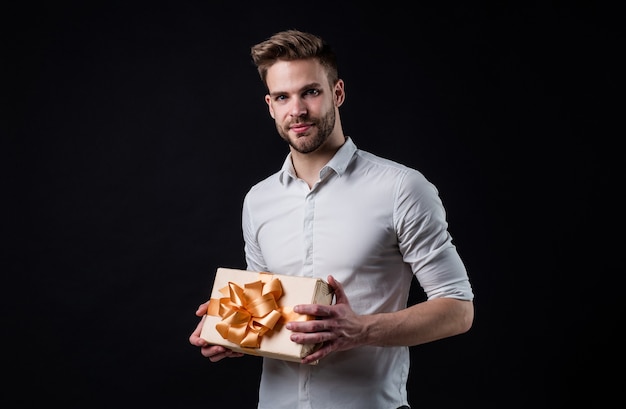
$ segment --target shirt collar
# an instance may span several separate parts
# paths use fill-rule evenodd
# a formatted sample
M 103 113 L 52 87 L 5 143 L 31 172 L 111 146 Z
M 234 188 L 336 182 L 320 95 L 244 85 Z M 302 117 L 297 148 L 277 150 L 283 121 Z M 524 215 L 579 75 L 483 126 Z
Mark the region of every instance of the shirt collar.
M 340 177 L 344 174 L 354 154 L 357 150 L 357 148 L 353 141 L 350 137 L 346 137 L 346 141 L 339 149 L 327 164 L 320 170 L 320 179 L 322 179 L 332 170 L 336 172 Z M 281 169 L 280 180 L 282 184 L 286 183 L 289 177 L 297 179 L 296 173 L 291 158 L 291 153 L 289 153 L 284 162 Z

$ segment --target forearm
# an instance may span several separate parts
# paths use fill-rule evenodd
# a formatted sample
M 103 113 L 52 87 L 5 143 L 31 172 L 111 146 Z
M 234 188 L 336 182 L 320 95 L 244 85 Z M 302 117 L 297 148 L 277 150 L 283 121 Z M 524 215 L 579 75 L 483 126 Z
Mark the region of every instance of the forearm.
M 364 329 L 363 334 L 367 344 L 379 346 L 413 346 L 460 334 L 469 330 L 473 322 L 474 312 L 472 301 L 466 301 L 449 298 L 438 298 L 419 303 L 402 310 L 392 313 L 386 313 L 362 316 Z

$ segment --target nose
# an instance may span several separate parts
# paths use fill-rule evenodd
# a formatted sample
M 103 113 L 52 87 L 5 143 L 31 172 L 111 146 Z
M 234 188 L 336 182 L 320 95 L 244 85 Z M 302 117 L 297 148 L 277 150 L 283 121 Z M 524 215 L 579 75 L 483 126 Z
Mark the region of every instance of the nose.
M 292 102 L 290 108 L 290 115 L 293 117 L 299 117 L 304 115 L 308 112 L 307 111 L 306 105 L 302 98 L 293 98 L 291 102 Z

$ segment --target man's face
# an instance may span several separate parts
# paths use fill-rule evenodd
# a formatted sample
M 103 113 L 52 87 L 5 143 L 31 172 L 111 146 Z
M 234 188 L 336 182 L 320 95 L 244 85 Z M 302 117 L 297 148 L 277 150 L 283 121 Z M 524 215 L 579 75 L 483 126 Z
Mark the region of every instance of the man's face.
M 291 61 L 280 61 L 271 66 L 267 72 L 266 81 L 269 92 L 265 99 L 269 107 L 270 115 L 274 118 L 277 130 L 281 137 L 295 150 L 301 153 L 309 153 L 318 149 L 329 137 L 335 126 L 335 99 L 327 79 L 326 73 L 322 66 L 314 59 Z

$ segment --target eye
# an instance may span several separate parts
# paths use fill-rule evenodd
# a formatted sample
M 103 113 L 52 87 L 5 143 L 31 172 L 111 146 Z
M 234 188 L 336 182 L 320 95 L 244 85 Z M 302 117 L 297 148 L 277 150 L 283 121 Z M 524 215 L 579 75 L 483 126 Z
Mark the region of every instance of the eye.
M 284 101 L 287 97 L 284 95 L 279 95 L 275 97 L 275 100 L 278 101 Z
M 304 92 L 304 95 L 307 95 L 316 96 L 320 94 L 320 90 L 318 89 L 309 89 Z

